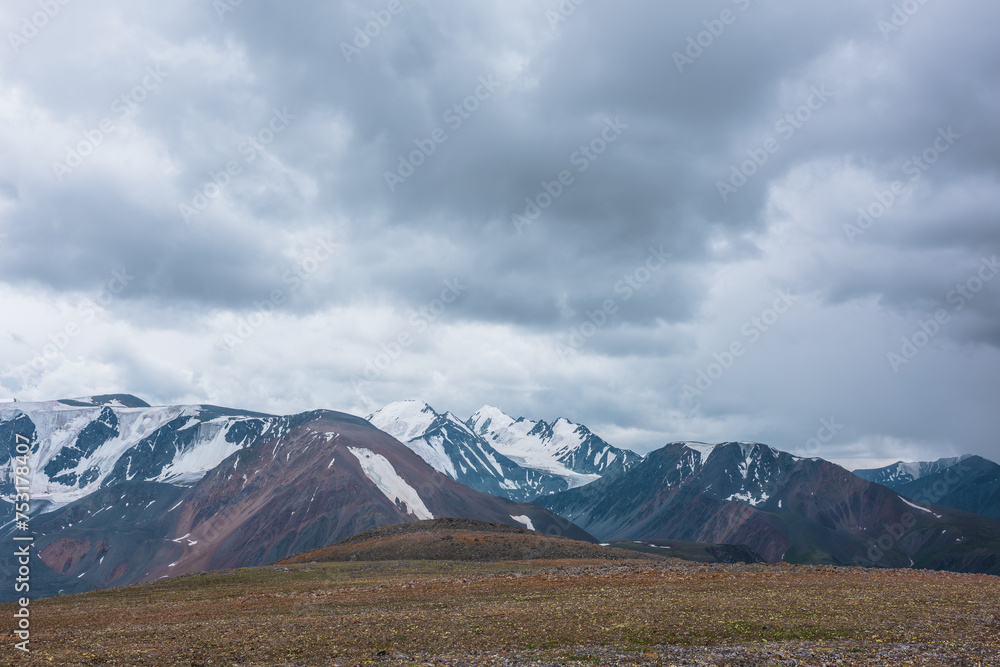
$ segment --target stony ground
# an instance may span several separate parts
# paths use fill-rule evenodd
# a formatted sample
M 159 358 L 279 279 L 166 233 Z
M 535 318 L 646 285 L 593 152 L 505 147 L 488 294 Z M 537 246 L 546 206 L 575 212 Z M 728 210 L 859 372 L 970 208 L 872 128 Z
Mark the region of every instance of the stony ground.
M 935 572 L 777 565 L 705 565 L 678 561 L 615 563 L 573 560 L 488 563 L 410 562 L 300 564 L 193 575 L 159 583 L 33 602 L 31 655 L 15 655 L 13 636 L 7 636 L 0 664 L 22 665 L 610 665 L 1000 665 L 1000 578 Z M 1 605 L 0 614 L 10 622 L 13 605 Z

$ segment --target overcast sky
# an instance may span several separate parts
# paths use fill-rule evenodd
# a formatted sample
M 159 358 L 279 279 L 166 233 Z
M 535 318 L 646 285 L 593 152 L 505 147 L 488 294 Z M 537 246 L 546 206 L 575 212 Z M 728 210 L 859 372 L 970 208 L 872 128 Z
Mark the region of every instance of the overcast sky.
M 754 440 L 854 467 L 975 452 L 1000 461 L 1000 268 L 1000 130 L 1000 6 L 987 0 L 794 2 L 735 0 L 685 2 L 360 0 L 355 2 L 8 0 L 0 12 L 0 301 L 0 394 L 35 400 L 111 392 L 131 392 L 153 403 L 202 402 L 281 413 L 325 407 L 363 415 L 397 399 L 418 398 L 464 418 L 485 403 L 533 419 L 571 418 L 614 443 L 645 453 L 671 440 Z

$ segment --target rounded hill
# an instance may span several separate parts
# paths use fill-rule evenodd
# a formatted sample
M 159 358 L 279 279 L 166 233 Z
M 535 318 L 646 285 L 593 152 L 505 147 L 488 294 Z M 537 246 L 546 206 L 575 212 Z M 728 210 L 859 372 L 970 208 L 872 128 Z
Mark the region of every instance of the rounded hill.
M 424 560 L 489 561 L 557 559 L 662 560 L 661 556 L 607 547 L 506 525 L 454 518 L 444 518 L 403 523 L 380 527 L 357 534 L 336 544 L 296 555 L 278 562 L 285 564 L 310 562 L 349 561 Z

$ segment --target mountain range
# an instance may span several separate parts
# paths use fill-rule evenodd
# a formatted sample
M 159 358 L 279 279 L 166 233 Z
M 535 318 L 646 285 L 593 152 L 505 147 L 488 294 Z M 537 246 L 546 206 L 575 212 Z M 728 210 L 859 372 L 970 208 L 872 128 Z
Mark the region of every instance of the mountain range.
M 880 469 L 854 470 L 856 475 L 878 482 L 917 502 L 937 504 L 974 513 L 995 519 L 1000 519 L 1000 465 L 979 456 L 965 455 L 960 457 L 945 458 L 930 462 L 898 462 Z
M 898 489 L 904 485 L 917 480 L 942 471 L 955 465 L 966 459 L 968 455 L 963 456 L 944 458 L 928 462 L 909 462 L 899 461 L 895 463 L 881 468 L 869 469 L 854 469 L 854 474 L 866 480 L 878 483 L 893 489 Z
M 32 514 L 30 522 L 37 556 L 31 578 L 32 596 L 76 592 L 207 570 L 263 564 L 327 545 L 376 526 L 440 517 L 467 518 L 516 526 L 593 542 L 593 538 L 573 524 L 536 505 L 520 503 L 475 491 L 438 472 L 406 447 L 362 418 L 332 411 L 317 411 L 283 417 L 204 406 L 151 407 L 131 396 L 99 396 L 86 399 L 11 404 L 0 409 L 0 435 L 12 453 L 17 435 L 30 440 Z M 13 520 L 14 466 L 0 472 L 0 491 L 9 519 L 0 533 L 6 539 L 18 530 Z M 1 559 L 0 574 L 13 575 L 13 559 Z
M 768 562 L 855 564 L 1000 573 L 999 465 L 978 457 L 891 466 L 857 475 L 823 459 L 803 459 L 756 442 L 672 442 L 644 456 L 612 446 L 584 426 L 562 418 L 549 422 L 512 417 L 487 405 L 465 420 L 416 400 L 390 404 L 365 418 L 325 410 L 282 416 L 204 405 L 154 407 L 131 395 L 105 395 L 45 402 L 0 404 L 0 441 L 12 453 L 19 438 L 30 442 L 31 533 L 35 535 L 32 596 L 84 591 L 207 570 L 265 564 L 335 543 L 363 531 L 395 523 L 444 518 L 486 521 L 595 542 L 645 541 L 657 549 L 673 544 L 742 545 Z M 20 531 L 14 520 L 15 466 L 0 468 L 0 500 L 6 511 L 0 539 Z M 13 576 L 13 559 L 0 559 L 0 574 Z
M 838 465 L 817 458 L 800 458 L 760 443 L 732 442 L 713 445 L 678 441 L 655 451 L 627 470 L 606 476 L 592 484 L 541 498 L 539 502 L 604 541 L 657 538 L 746 545 L 770 562 L 850 564 L 941 569 L 1000 573 L 1000 521 L 945 507 L 914 503 L 888 487 L 862 479 Z
M 918 502 L 933 503 L 974 513 L 1000 520 L 1000 465 L 978 456 L 963 457 L 959 463 L 932 474 L 926 475 L 898 487 L 899 494 Z
M 411 400 L 392 403 L 368 416 L 369 421 L 407 446 L 438 471 L 477 490 L 515 500 L 526 500 L 590 483 L 605 474 L 631 465 L 641 460 L 641 456 L 628 450 L 615 448 L 594 434 L 586 427 L 561 418 L 551 423 L 510 417 L 497 408 L 484 406 L 464 422 L 450 412 L 440 413 L 422 401 Z

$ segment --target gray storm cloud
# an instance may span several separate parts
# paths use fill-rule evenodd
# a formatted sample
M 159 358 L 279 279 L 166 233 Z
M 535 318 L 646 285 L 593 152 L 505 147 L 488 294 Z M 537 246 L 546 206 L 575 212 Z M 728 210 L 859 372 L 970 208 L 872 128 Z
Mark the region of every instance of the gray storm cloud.
M 830 417 L 844 425 L 819 455 L 845 463 L 975 453 L 995 457 L 1000 284 L 989 272 L 998 253 L 1000 54 L 993 31 L 1000 9 L 984 0 L 945 4 L 913 0 L 790 5 L 766 0 L 717 0 L 711 3 L 521 1 L 466 3 L 408 0 L 358 2 L 71 3 L 16 0 L 0 9 L 0 116 L 0 293 L 7 305 L 0 382 L 7 393 L 29 399 L 126 390 L 154 402 L 201 401 L 282 412 L 325 406 L 360 413 L 408 396 L 463 415 L 487 403 L 533 418 L 571 417 L 620 444 L 645 452 L 671 439 L 757 439 L 794 452 Z M 115 270 L 135 276 L 113 299 L 98 301 Z M 449 280 L 466 285 L 457 299 L 437 305 Z M 780 289 L 796 298 L 785 313 L 770 312 Z M 650 268 L 650 248 L 667 258 Z

